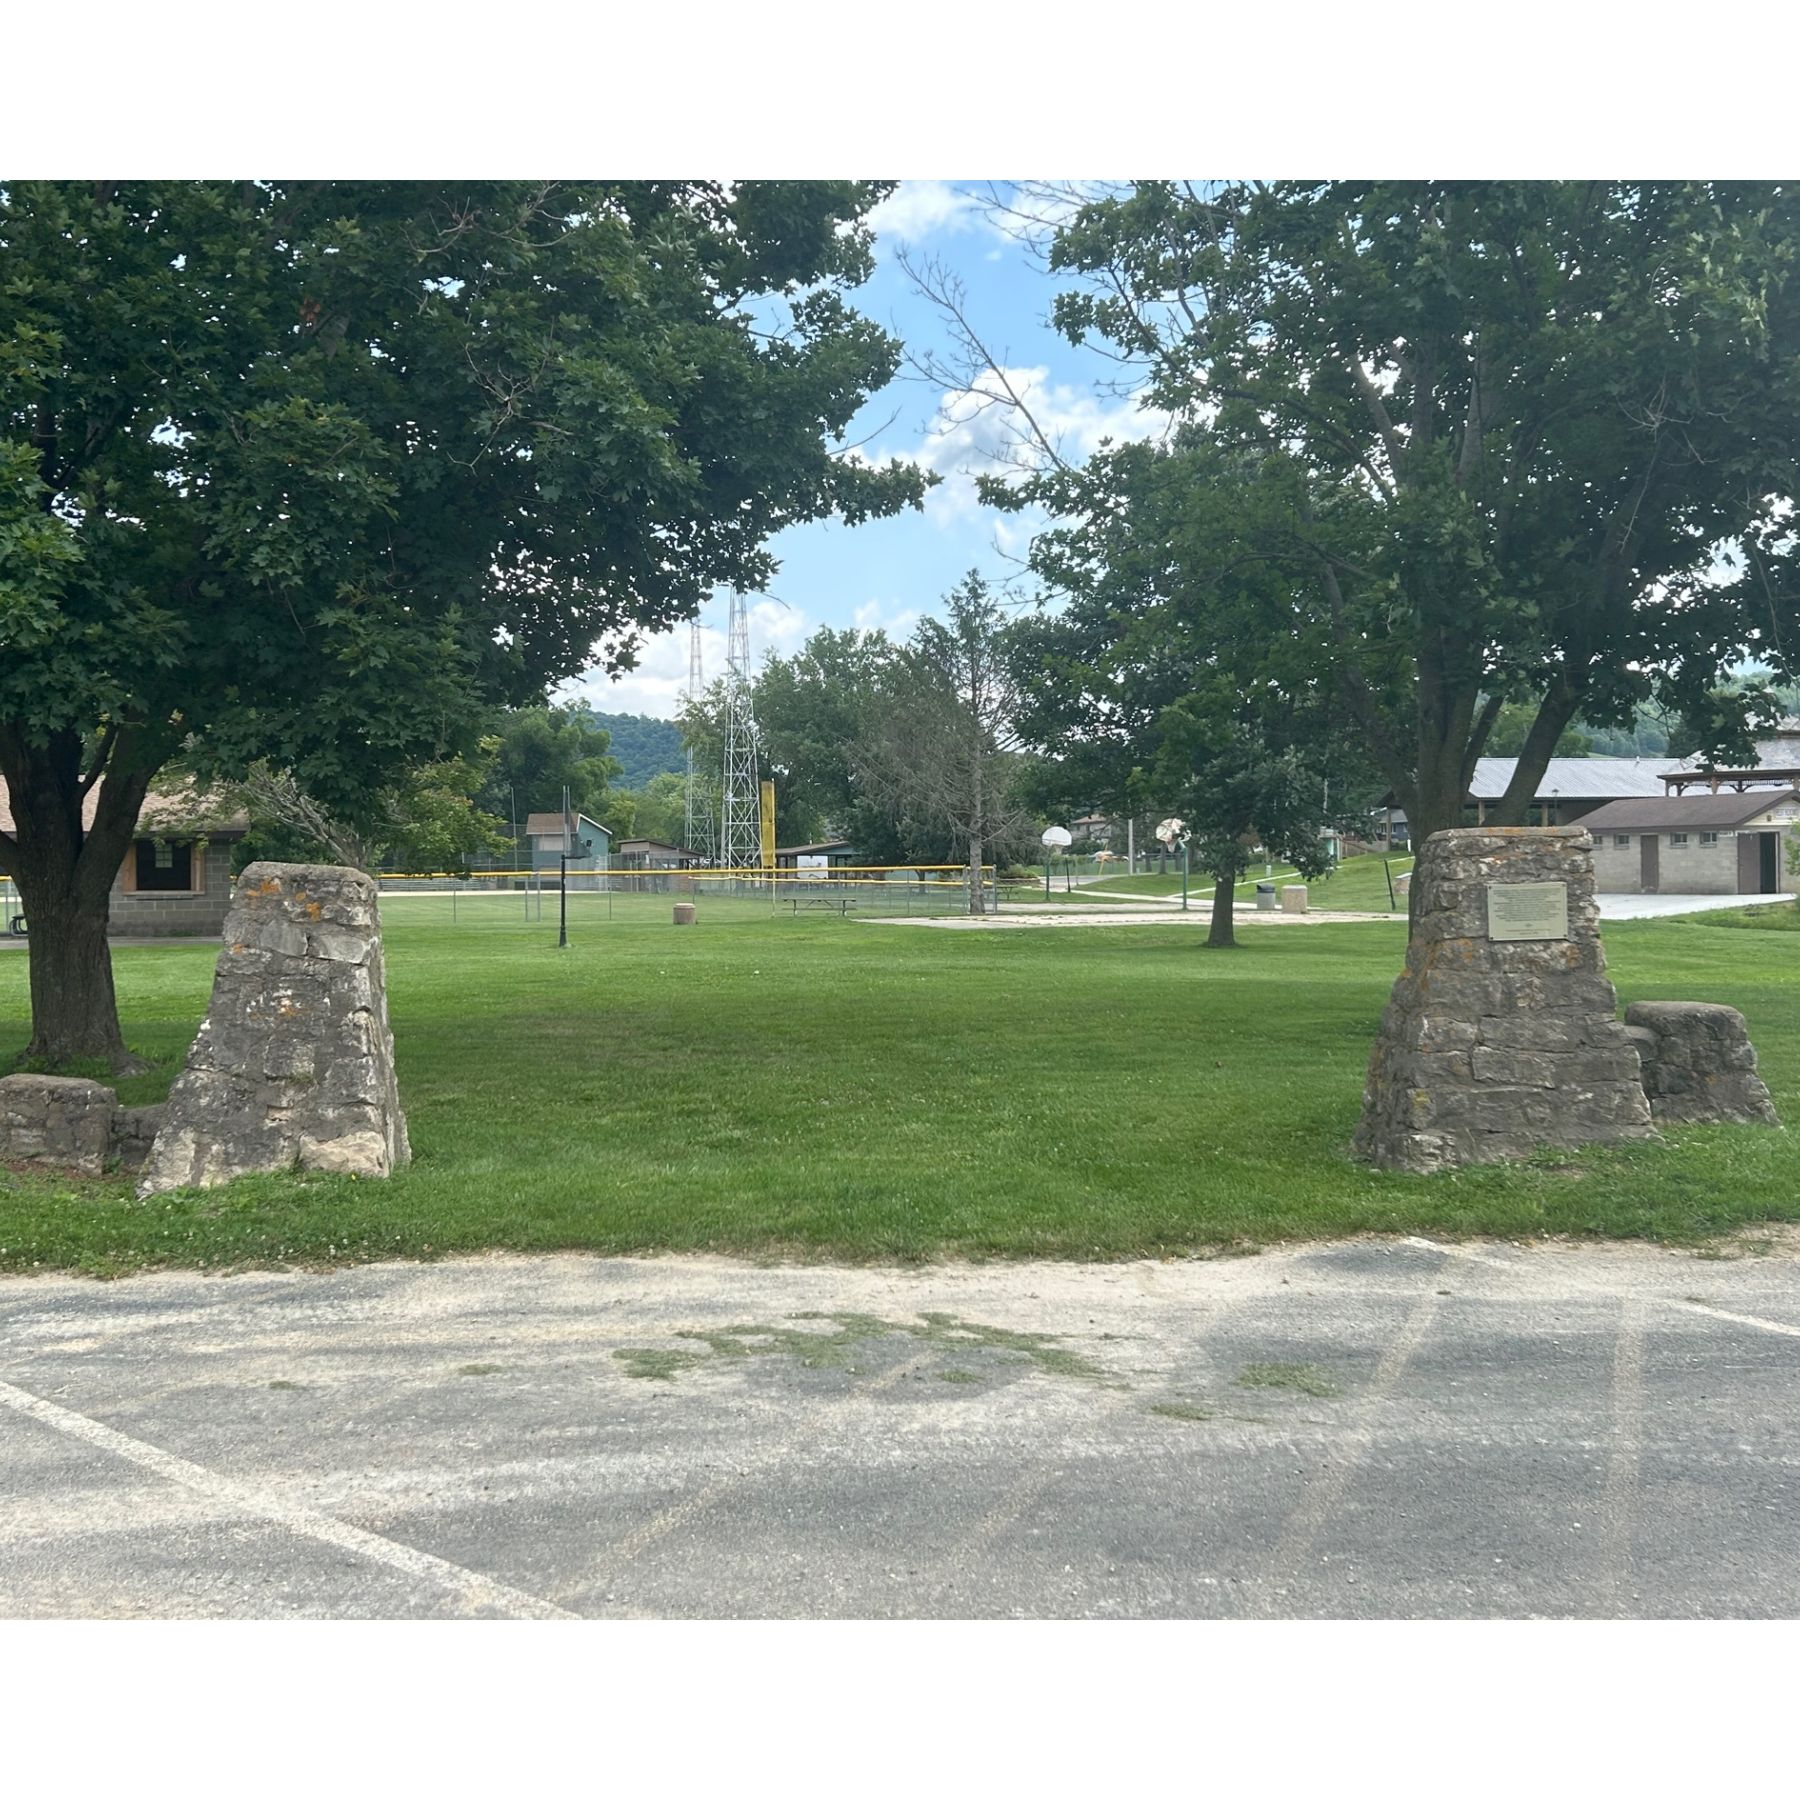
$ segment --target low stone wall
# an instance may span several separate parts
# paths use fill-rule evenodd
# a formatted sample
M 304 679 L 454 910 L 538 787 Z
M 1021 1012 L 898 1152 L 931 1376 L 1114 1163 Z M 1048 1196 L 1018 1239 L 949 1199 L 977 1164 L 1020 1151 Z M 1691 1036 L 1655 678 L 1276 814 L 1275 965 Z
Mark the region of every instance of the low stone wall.
M 1742 1014 L 1731 1007 L 1708 1002 L 1633 1002 L 1625 1014 L 1627 1032 L 1637 1048 L 1641 1062 L 1641 1077 L 1653 1118 L 1659 1123 L 1737 1122 L 1781 1125 L 1767 1088 L 1756 1071 L 1758 1061 Z
M 114 1165 L 129 1171 L 143 1164 L 163 1114 L 162 1106 L 122 1108 L 113 1089 L 86 1079 L 24 1074 L 0 1078 L 0 1162 L 39 1165 L 98 1176 Z

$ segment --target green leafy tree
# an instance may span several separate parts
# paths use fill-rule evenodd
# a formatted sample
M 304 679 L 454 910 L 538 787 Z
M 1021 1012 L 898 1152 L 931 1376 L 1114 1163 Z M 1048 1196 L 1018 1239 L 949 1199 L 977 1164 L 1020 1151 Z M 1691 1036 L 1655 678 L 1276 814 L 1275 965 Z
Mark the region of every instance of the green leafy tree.
M 635 714 L 600 712 L 587 708 L 588 722 L 607 733 L 610 753 L 620 766 L 618 781 L 625 788 L 642 789 L 657 775 L 684 772 L 685 754 L 679 727 L 670 720 Z
M 987 860 L 1005 861 L 1027 849 L 1031 816 L 1022 799 L 1022 760 L 1015 728 L 1019 697 L 1012 661 L 1008 622 L 986 583 L 972 571 L 944 601 L 945 619 L 923 618 L 904 647 L 878 706 L 862 720 L 850 753 L 861 788 L 885 808 L 905 841 L 917 846 L 947 843 L 967 866 L 968 910 L 978 915 L 986 909 L 981 872 Z
M 32 1056 L 126 1063 L 105 939 L 108 894 L 151 780 L 179 750 L 202 772 L 237 773 L 265 758 L 336 815 L 352 816 L 414 765 L 469 750 L 493 704 L 522 705 L 588 665 L 599 642 L 617 667 L 640 635 L 689 616 L 718 585 L 760 589 L 775 566 L 766 542 L 786 525 L 833 515 L 852 523 L 918 500 L 923 478 L 911 468 L 875 469 L 834 452 L 847 421 L 896 368 L 898 345 L 846 303 L 872 266 L 863 214 L 884 188 L 850 182 L 319 182 L 9 183 L 0 197 L 0 758 L 15 823 L 0 851 L 31 916 Z
M 411 873 L 467 873 L 474 861 L 509 857 L 513 843 L 503 820 L 481 810 L 476 797 L 487 780 L 499 740 L 483 738 L 472 755 L 441 759 L 408 770 L 394 786 L 367 797 L 353 820 L 336 815 L 303 788 L 293 773 L 257 762 L 242 779 L 217 785 L 195 797 L 204 810 L 198 825 L 246 814 L 251 827 L 233 855 L 237 870 L 256 860 L 336 862 L 370 871 L 386 866 Z
M 1048 245 L 1051 266 L 1072 283 L 1054 302 L 1060 329 L 1134 365 L 1146 401 L 1237 450 L 1277 453 L 1300 467 L 1290 515 L 1257 552 L 1286 561 L 1323 677 L 1328 677 L 1422 837 L 1458 822 L 1471 771 L 1509 702 L 1532 712 L 1497 820 L 1521 824 L 1550 755 L 1573 719 L 1620 725 L 1648 698 L 1703 721 L 1709 749 L 1741 748 L 1769 698 L 1753 687 L 1721 709 L 1705 701 L 1723 671 L 1753 657 L 1791 680 L 1800 632 L 1794 501 L 1800 490 L 1800 189 L 1791 183 L 1553 182 L 1142 183 L 1079 206 Z M 1021 393 L 994 390 L 994 360 L 965 327 L 966 383 L 1011 406 L 1040 470 L 1059 450 Z M 994 482 L 994 496 L 1023 505 L 1035 490 Z
M 685 777 L 682 773 L 664 772 L 652 777 L 636 794 L 635 835 L 680 847 L 682 841 L 685 806 Z
M 1060 611 L 1019 624 L 1010 641 L 1021 696 L 1018 730 L 1044 752 L 1029 789 L 1037 804 L 1179 816 L 1188 828 L 1195 865 L 1215 878 L 1209 946 L 1234 945 L 1233 895 L 1256 845 L 1312 876 L 1327 868 L 1323 828 L 1372 798 L 1376 786 L 1330 687 L 1313 669 L 1318 646 L 1293 603 L 1293 574 L 1282 559 L 1261 553 L 1267 531 L 1282 526 L 1304 475 L 1295 463 L 1225 451 L 1205 433 L 1188 431 L 1167 448 L 1140 443 L 1109 450 L 1036 485 L 1064 523 L 1037 538 L 1033 564 L 1066 602 Z
M 566 787 L 571 808 L 599 819 L 606 806 L 609 783 L 620 774 L 620 765 L 610 754 L 609 733 L 596 727 L 583 708 L 532 706 L 507 711 L 495 722 L 499 744 L 483 789 L 483 805 L 491 812 L 510 821 L 516 816 L 521 832 L 530 813 L 560 811 Z
M 1515 757 L 1523 754 L 1538 710 L 1531 703 L 1509 702 L 1498 708 L 1483 754 L 1501 757 Z M 1552 747 L 1552 755 L 1560 757 L 1586 757 L 1597 753 L 1597 736 L 1573 723 L 1565 728 Z
M 840 836 L 853 840 L 863 858 L 878 864 L 898 864 L 917 854 L 897 822 L 887 798 L 871 792 L 855 753 L 889 703 L 903 657 L 882 631 L 837 630 L 821 627 L 791 658 L 766 657 L 752 684 L 751 701 L 757 728 L 759 768 L 776 785 L 777 841 L 787 844 Z M 680 715 L 685 742 L 692 745 L 703 796 L 717 818 L 726 704 L 724 683 L 716 682 Z M 929 860 L 942 861 L 948 846 L 940 829 Z
M 858 768 L 856 751 L 890 703 L 903 657 L 883 632 L 821 628 L 792 658 L 767 660 L 753 689 L 756 718 L 771 777 L 776 783 L 778 834 L 783 842 L 817 841 L 829 836 L 849 837 L 867 862 L 898 865 L 910 852 L 886 804 L 870 791 Z

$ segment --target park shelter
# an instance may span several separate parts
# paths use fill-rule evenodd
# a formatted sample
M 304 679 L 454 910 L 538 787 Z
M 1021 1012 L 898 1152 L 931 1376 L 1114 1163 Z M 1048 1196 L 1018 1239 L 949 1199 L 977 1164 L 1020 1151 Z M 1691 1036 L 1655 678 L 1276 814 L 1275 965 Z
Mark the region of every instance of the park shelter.
M 612 866 L 619 870 L 677 870 L 701 864 L 704 860 L 700 853 L 657 840 L 634 838 L 619 840 L 612 848 Z
M 1580 821 L 1594 839 L 1593 858 L 1598 891 L 1611 893 L 1758 894 L 1794 892 L 1797 884 L 1786 854 L 1800 824 L 1800 791 L 1764 789 L 1754 791 L 1689 794 L 1619 800 L 1590 812 Z
M 836 838 L 816 842 L 776 848 L 775 865 L 777 870 L 793 872 L 831 872 L 861 866 L 863 858 L 851 839 Z
M 171 783 L 148 794 L 140 814 L 137 833 L 113 882 L 109 898 L 109 932 L 118 937 L 211 937 L 220 934 L 232 895 L 232 852 L 249 830 L 248 816 L 236 810 L 217 817 L 182 784 Z M 5 780 L 0 777 L 0 831 L 13 834 L 14 820 Z M 98 788 L 90 790 L 83 800 L 83 828 L 92 828 L 99 802 Z M 9 892 L 12 912 L 17 912 L 17 894 Z

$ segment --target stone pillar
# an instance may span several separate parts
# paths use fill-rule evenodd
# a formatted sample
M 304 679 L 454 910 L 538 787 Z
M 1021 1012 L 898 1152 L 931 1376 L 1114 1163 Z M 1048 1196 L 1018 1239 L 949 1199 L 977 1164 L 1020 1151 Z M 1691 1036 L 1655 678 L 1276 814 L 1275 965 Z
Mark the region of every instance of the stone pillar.
M 1421 848 L 1416 866 L 1424 901 L 1370 1059 L 1356 1153 L 1381 1166 L 1418 1171 L 1523 1157 L 1542 1146 L 1566 1147 L 1655 1136 L 1640 1076 L 1638 1052 L 1620 1020 L 1599 937 L 1590 838 L 1579 828 L 1480 828 L 1436 832 Z
M 336 866 L 254 863 L 238 878 L 208 1012 L 174 1087 L 137 1192 L 143 1196 L 181 1186 L 211 1186 L 245 1173 L 300 1168 L 383 1177 L 410 1159 L 395 1077 L 374 881 L 359 871 Z

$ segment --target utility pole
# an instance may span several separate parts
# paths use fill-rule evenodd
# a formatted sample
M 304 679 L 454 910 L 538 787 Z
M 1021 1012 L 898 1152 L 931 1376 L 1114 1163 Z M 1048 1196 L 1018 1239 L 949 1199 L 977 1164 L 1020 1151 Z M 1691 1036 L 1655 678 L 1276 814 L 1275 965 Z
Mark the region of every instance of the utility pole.
M 569 802 L 569 788 L 565 785 L 563 792 L 563 826 L 561 838 L 559 897 L 559 948 L 564 949 L 568 948 L 567 921 L 567 864 L 572 832 L 572 821 Z

